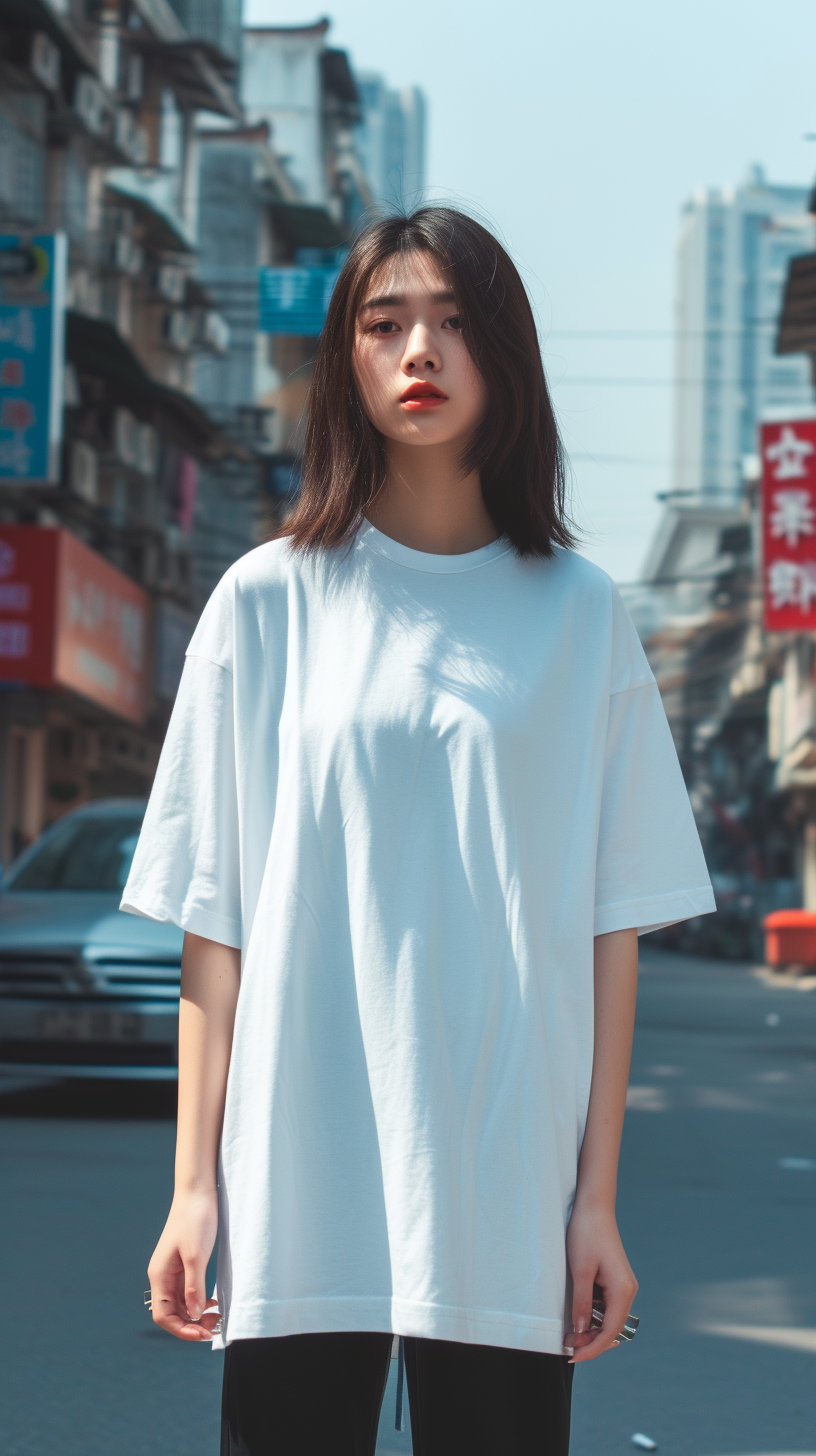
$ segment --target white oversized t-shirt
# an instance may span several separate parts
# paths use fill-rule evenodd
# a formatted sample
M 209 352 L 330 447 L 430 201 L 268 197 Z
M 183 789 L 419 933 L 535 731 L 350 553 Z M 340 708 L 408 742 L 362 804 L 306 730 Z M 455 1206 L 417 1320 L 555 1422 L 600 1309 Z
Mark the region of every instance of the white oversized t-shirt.
M 589 1094 L 593 1039 L 593 935 L 628 927 L 649 929 L 714 909 L 708 876 L 661 700 L 633 626 L 609 577 L 583 558 L 559 549 L 553 559 L 521 559 L 504 540 L 465 555 L 439 556 L 408 549 L 366 525 L 349 547 L 303 555 L 282 539 L 256 548 L 230 569 L 215 590 L 193 637 L 122 908 L 242 949 L 242 970 L 221 1148 L 218 1288 L 226 1340 L 321 1331 L 380 1331 L 561 1353 L 565 1313 L 565 1239 Z

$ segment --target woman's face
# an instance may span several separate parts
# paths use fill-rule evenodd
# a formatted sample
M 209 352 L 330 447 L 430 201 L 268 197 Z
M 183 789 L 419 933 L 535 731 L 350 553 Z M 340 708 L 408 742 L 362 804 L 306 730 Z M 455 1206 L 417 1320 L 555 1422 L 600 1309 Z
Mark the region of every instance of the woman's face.
M 466 347 L 453 293 L 431 254 L 417 251 L 390 259 L 371 277 L 357 321 L 353 361 L 354 376 L 364 409 L 371 423 L 389 440 L 412 445 L 439 445 L 467 441 L 479 423 L 487 404 L 487 388 Z

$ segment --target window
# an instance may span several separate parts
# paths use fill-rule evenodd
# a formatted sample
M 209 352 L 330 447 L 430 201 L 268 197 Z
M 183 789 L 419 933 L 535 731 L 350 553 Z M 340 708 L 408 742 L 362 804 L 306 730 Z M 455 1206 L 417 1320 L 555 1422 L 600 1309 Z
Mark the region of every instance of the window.
M 120 891 L 126 882 L 142 822 L 141 811 L 118 815 L 77 815 L 58 822 L 10 870 L 5 884 L 17 890 Z

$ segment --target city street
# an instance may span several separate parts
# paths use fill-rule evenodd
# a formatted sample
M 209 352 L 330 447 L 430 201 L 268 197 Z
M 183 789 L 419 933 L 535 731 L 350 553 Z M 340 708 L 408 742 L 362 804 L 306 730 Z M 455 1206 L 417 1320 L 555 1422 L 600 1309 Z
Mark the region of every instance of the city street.
M 766 981 L 745 966 L 645 951 L 618 1209 L 621 1229 L 641 1286 L 636 1306 L 642 1325 L 635 1341 L 576 1373 L 573 1456 L 625 1454 L 636 1431 L 650 1436 L 666 1456 L 797 1456 L 816 1451 L 816 987 Z M 164 1085 L 64 1084 L 37 1088 L 8 1085 L 0 1100 L 3 1279 L 1 1444 L 5 1456 L 206 1456 L 217 1451 L 220 1356 L 172 1341 L 152 1326 L 142 1304 L 146 1264 L 170 1197 L 174 1096 Z M 393 1432 L 394 1361 L 380 1429 L 380 1452 L 409 1452 L 410 1438 Z

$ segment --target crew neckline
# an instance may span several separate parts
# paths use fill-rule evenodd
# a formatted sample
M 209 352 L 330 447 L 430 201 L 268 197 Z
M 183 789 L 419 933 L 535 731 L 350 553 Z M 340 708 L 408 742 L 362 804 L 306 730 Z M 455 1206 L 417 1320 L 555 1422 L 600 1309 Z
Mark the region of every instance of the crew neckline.
M 505 537 L 501 537 L 485 546 L 469 552 L 450 555 L 423 552 L 406 546 L 381 532 L 366 520 L 359 533 L 358 539 L 360 543 L 403 566 L 422 572 L 445 574 L 464 572 L 483 566 L 511 551 L 513 546 Z

